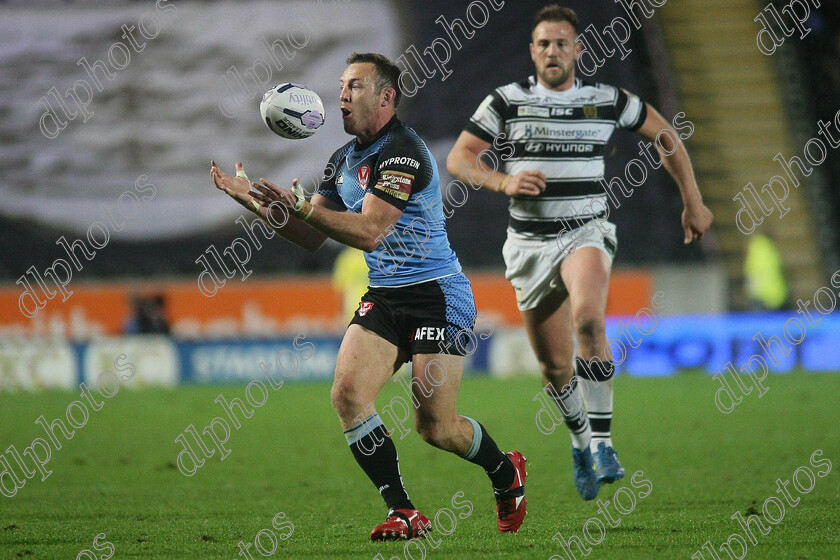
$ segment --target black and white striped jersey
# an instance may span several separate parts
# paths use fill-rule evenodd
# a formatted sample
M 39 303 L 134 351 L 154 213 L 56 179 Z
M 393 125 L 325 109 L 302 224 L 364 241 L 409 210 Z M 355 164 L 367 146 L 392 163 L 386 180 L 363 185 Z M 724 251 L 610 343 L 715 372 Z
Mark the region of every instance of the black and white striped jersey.
M 598 179 L 603 178 L 605 147 L 616 127 L 632 130 L 639 129 L 646 117 L 645 104 L 638 96 L 611 85 L 589 83 L 576 79 L 572 88 L 561 92 L 547 89 L 532 76 L 526 80 L 499 87 L 486 97 L 472 116 L 465 130 L 494 145 L 500 134 L 506 149 L 513 147 L 512 153 L 502 154 L 504 173 L 513 174 L 526 170 L 542 171 L 547 177 L 547 188 L 538 196 L 515 196 L 510 200 L 508 233 L 526 237 L 554 237 L 568 224 L 576 224 L 604 214 L 608 203 L 605 191 Z

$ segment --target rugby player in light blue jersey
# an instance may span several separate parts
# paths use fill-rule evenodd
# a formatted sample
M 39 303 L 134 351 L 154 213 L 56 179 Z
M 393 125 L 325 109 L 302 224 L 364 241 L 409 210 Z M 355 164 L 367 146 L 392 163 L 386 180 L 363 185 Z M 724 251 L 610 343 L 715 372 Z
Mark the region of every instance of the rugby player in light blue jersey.
M 371 540 L 408 539 L 425 535 L 432 525 L 427 517 L 414 508 L 401 479 L 396 448 L 373 405 L 381 389 L 404 362 L 411 361 L 416 430 L 426 442 L 483 467 L 490 478 L 497 500 L 497 526 L 501 532 L 517 532 L 525 516 L 525 458 L 518 452 L 502 453 L 481 423 L 456 413 L 456 398 L 463 370 L 463 357 L 477 316 L 472 291 L 446 235 L 437 164 L 421 138 L 397 118 L 395 111 L 400 99 L 398 66 L 381 54 L 353 54 L 340 80 L 340 101 L 345 132 L 356 137 L 332 154 L 318 191 L 309 202 L 297 182 L 290 191 L 263 179 L 260 183 L 249 183 L 239 163 L 236 178 L 225 174 L 213 163 L 211 173 L 216 186 L 259 215 L 286 238 L 313 251 L 328 237 L 366 252 L 370 284 L 346 332 L 339 351 L 331 399 L 355 459 L 381 493 L 389 510 L 385 522 L 373 528 Z

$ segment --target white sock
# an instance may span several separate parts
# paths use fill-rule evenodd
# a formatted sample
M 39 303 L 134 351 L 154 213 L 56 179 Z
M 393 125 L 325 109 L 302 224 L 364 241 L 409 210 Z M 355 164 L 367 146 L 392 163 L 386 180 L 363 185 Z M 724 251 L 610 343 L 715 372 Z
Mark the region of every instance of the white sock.
M 547 392 L 557 406 L 565 422 L 569 429 L 573 447 L 579 450 L 584 449 L 590 442 L 592 435 L 589 420 L 583 405 L 583 400 L 579 384 L 573 381 L 563 392 L 559 394 L 553 390 Z
M 610 433 L 613 405 L 613 380 L 600 382 L 578 377 L 579 382 L 584 392 L 586 401 L 587 415 L 590 422 L 592 433 L 590 444 L 591 451 L 595 452 L 599 443 L 604 443 L 609 447 L 613 446 Z

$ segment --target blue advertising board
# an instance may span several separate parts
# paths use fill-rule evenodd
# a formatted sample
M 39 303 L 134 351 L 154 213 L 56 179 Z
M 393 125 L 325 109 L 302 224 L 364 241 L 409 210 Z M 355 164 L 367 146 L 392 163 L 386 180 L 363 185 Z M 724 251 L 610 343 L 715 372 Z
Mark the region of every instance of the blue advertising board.
M 747 314 L 670 316 L 651 321 L 649 317 L 640 317 L 637 323 L 634 317 L 609 318 L 607 322 L 607 330 L 618 371 L 635 376 L 669 376 L 681 369 L 696 368 L 715 374 L 731 363 L 738 370 L 756 356 L 756 361 L 749 367 L 759 367 L 762 359 L 772 372 L 788 372 L 796 368 L 814 372 L 840 371 L 840 317 L 815 314 L 809 319 L 791 312 Z

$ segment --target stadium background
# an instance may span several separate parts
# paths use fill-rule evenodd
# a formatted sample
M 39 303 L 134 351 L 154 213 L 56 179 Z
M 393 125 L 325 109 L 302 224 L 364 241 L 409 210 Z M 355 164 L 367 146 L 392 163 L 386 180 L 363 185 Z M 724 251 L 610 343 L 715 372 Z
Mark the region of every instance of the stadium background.
M 453 41 L 436 19 L 465 19 L 466 1 L 313 1 L 169 2 L 162 8 L 151 1 L 8 1 L 0 2 L 0 217 L 0 391 L 10 393 L 79 388 L 125 351 L 138 367 L 134 387 L 188 383 L 244 383 L 259 376 L 259 362 L 289 348 L 298 334 L 317 344 L 315 358 L 304 362 L 288 382 L 329 381 L 346 316 L 331 274 L 340 246 L 332 243 L 313 255 L 275 237 L 252 249 L 247 280 L 238 272 L 210 298 L 199 290 L 200 258 L 211 245 L 221 252 L 246 233 L 236 220 L 244 212 L 214 188 L 208 176 L 210 158 L 228 170 L 241 159 L 250 175 L 287 183 L 296 176 L 315 181 L 332 151 L 347 140 L 337 117 L 337 79 L 352 51 L 378 51 L 398 59 L 413 45 L 421 52 L 435 40 Z M 631 32 L 626 59 L 611 55 L 590 79 L 621 85 L 658 107 L 668 121 L 681 110 L 696 128 L 687 144 L 705 200 L 716 215 L 712 231 L 698 244 L 682 245 L 679 192 L 664 170 L 654 171 L 610 216 L 619 227 L 619 248 L 609 302 L 609 335 L 620 340 L 620 320 L 650 331 L 619 366 L 620 376 L 669 376 L 689 368 L 713 374 L 763 353 L 755 333 L 780 337 L 800 298 L 811 300 L 820 287 L 838 293 L 831 276 L 839 270 L 840 158 L 836 149 L 788 195 L 789 214 L 767 216 L 750 236 L 738 230 L 736 195 L 751 181 L 758 188 L 783 171 L 773 156 L 801 156 L 804 142 L 817 135 L 817 119 L 832 121 L 840 106 L 840 13 L 833 2 L 812 11 L 805 40 L 793 35 L 769 57 L 756 49 L 758 2 L 670 2 Z M 506 0 L 502 12 L 489 11 L 489 21 L 451 53 L 446 81 L 435 75 L 398 110 L 402 119 L 420 133 L 436 156 L 444 190 L 451 179 L 444 167 L 446 155 L 472 111 L 493 88 L 533 73 L 527 49 L 531 17 L 544 2 Z M 507 217 L 504 197 L 471 189 L 465 205 L 450 206 L 449 237 L 475 288 L 478 306 L 494 333 L 469 357 L 468 374 L 479 376 L 536 375 L 536 365 L 521 328 L 510 287 L 503 279 L 501 249 Z M 121 231 L 110 225 L 108 243 L 73 273 L 66 302 L 56 295 L 32 318 L 19 309 L 24 288 L 35 285 L 31 267 L 41 273 L 66 254 L 56 240 L 86 240 L 89 227 L 115 208 L 123 192 L 139 194 L 136 183 L 154 186 L 155 197 L 135 204 Z M 121 69 L 112 68 L 113 80 L 99 72 L 102 90 L 94 88 L 87 122 L 77 115 L 52 139 L 42 132 L 48 92 L 93 79 L 77 61 L 106 61 L 115 43 L 128 44 L 119 28 L 142 19 L 161 30 Z M 325 127 L 312 139 L 291 142 L 272 135 L 259 119 L 258 104 L 262 90 L 284 81 L 304 83 L 321 95 L 327 111 Z M 840 321 L 830 312 L 791 354 L 772 366 L 774 373 L 804 370 L 816 375 L 840 371 Z M 626 162 L 639 155 L 637 136 L 618 131 L 608 150 L 606 178 L 623 175 Z M 626 13 L 618 3 L 565 1 L 598 31 Z M 783 297 L 764 301 L 746 288 L 750 279 L 782 278 Z M 745 267 L 749 246 L 761 233 L 773 242 L 756 267 Z M 248 86 L 246 71 L 261 59 L 273 70 L 263 84 Z M 662 291 L 669 315 L 653 325 L 645 309 L 657 311 L 652 298 Z M 289 32 L 303 46 L 286 53 L 266 47 L 278 39 L 290 45 Z M 4 423 L 29 427 L 30 418 L 0 413 Z M 521 408 L 531 416 L 539 405 L 523 401 Z M 715 384 L 709 381 L 706 399 L 713 400 Z

